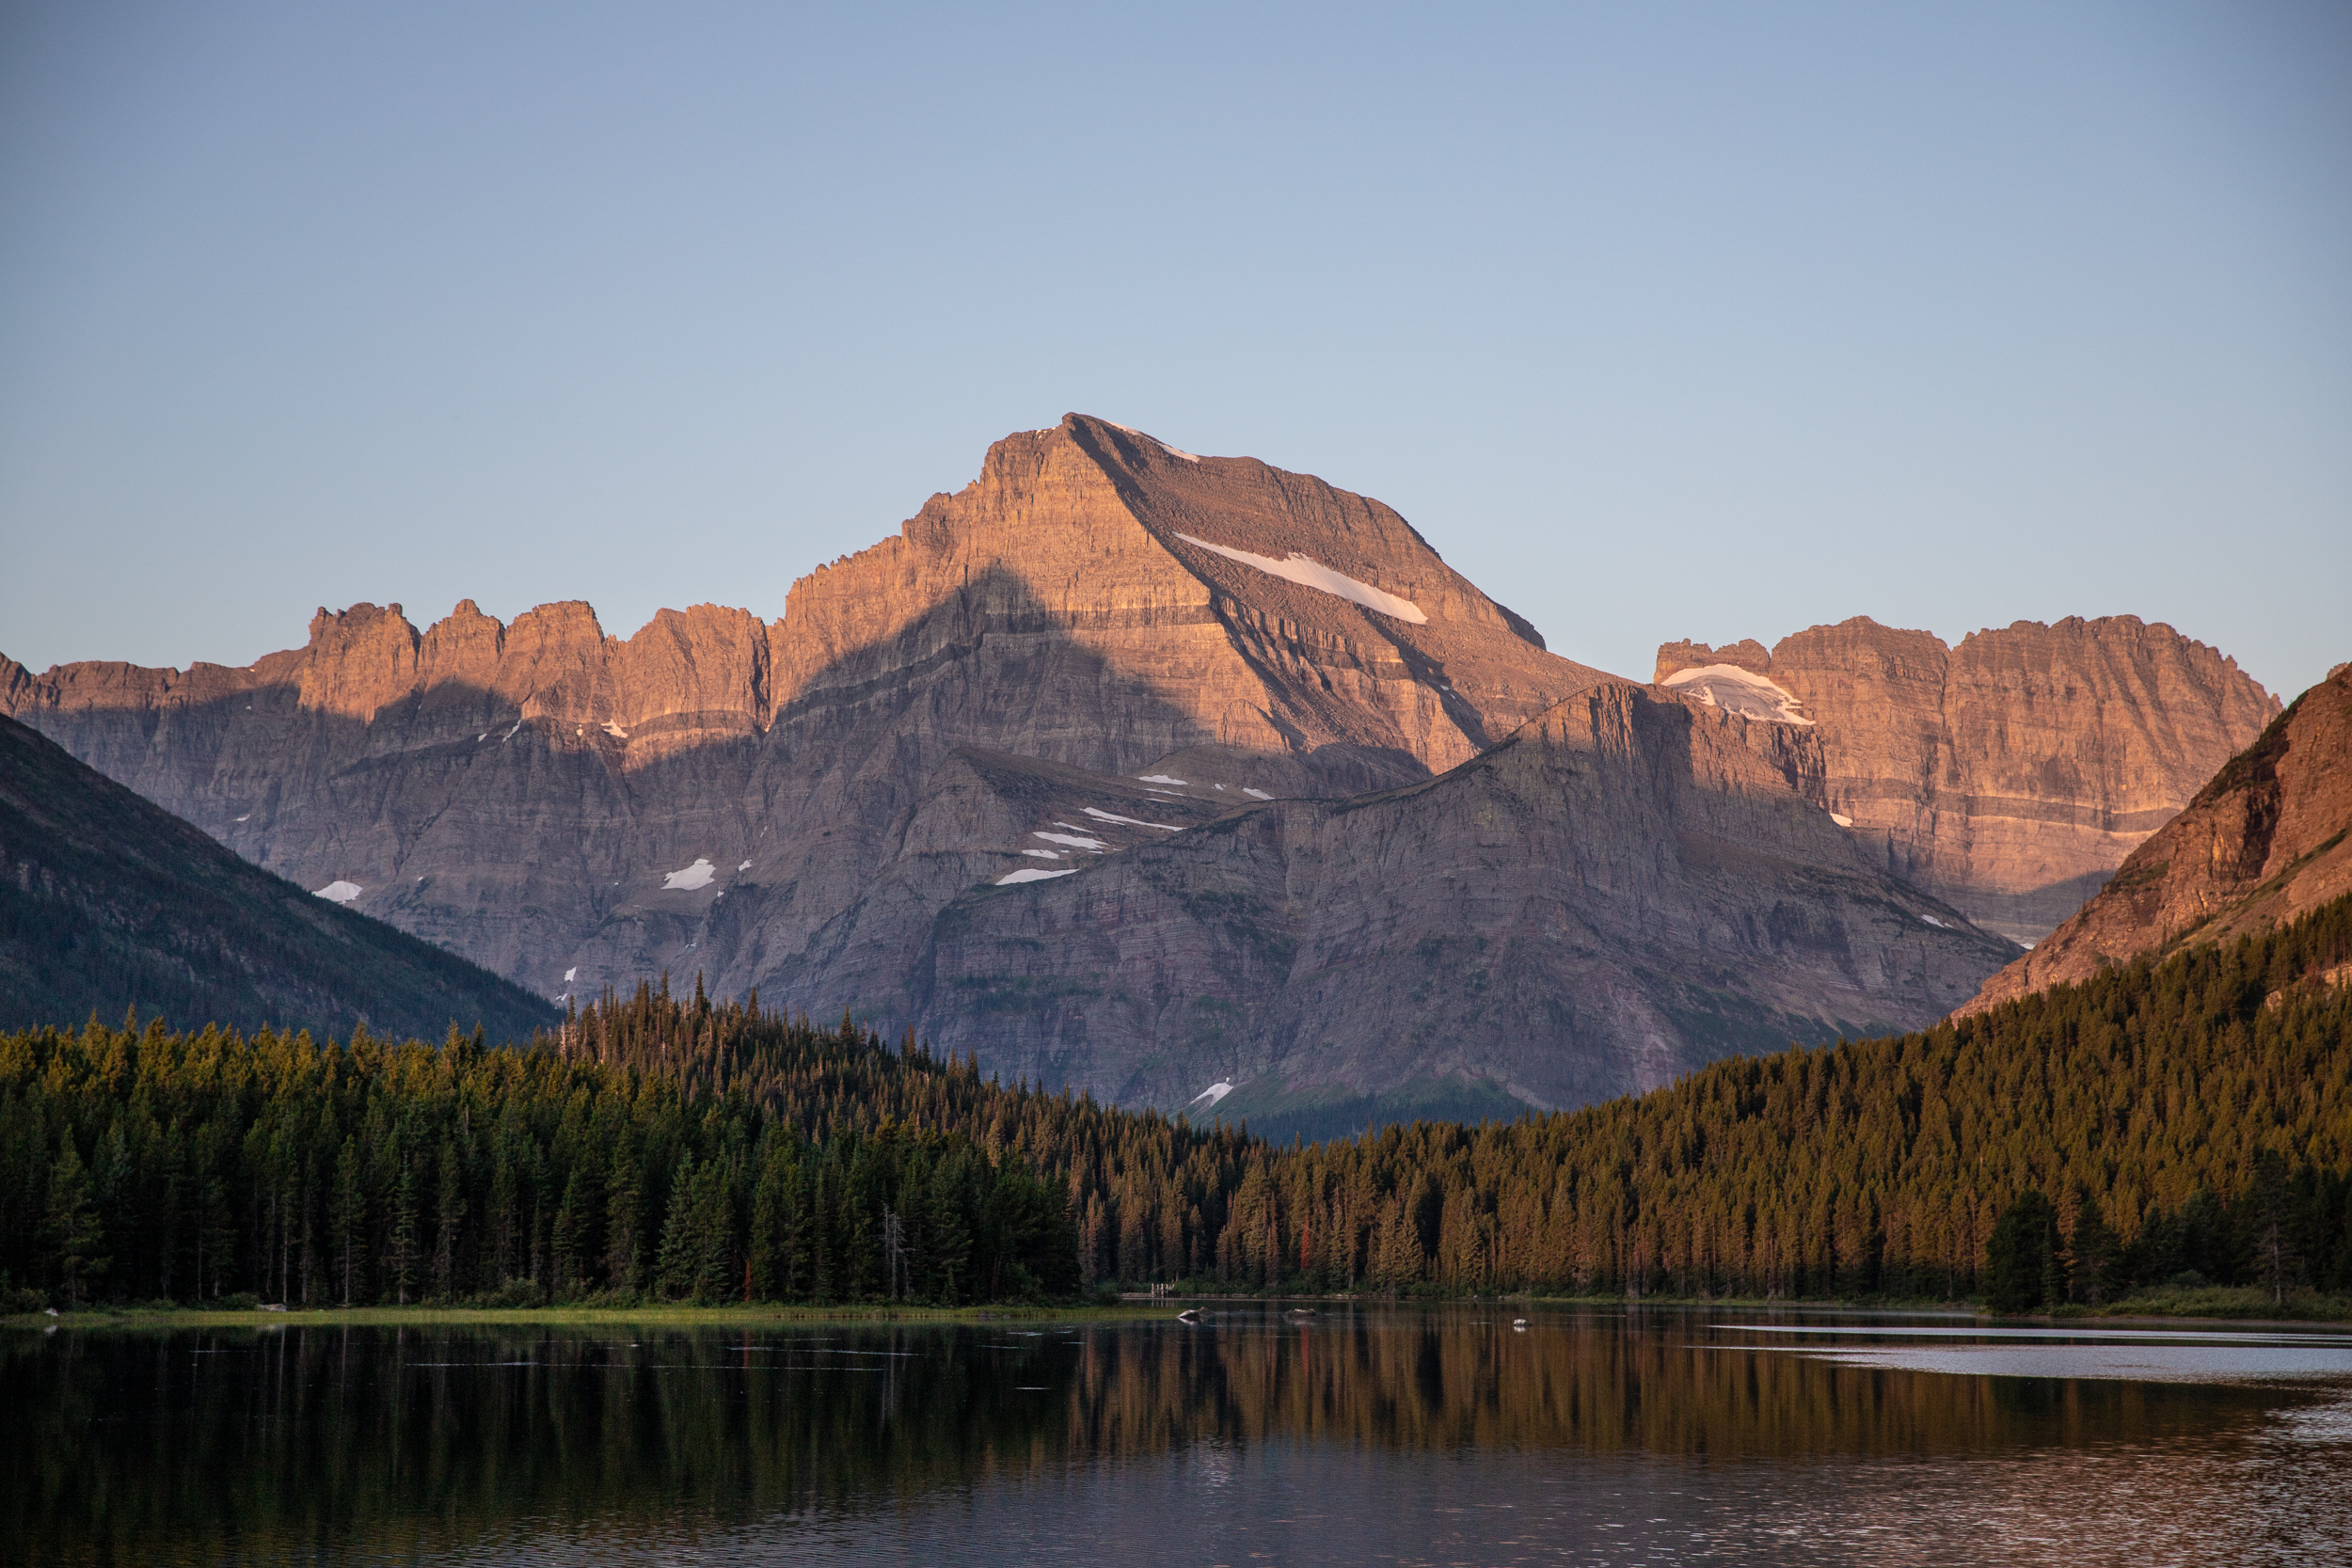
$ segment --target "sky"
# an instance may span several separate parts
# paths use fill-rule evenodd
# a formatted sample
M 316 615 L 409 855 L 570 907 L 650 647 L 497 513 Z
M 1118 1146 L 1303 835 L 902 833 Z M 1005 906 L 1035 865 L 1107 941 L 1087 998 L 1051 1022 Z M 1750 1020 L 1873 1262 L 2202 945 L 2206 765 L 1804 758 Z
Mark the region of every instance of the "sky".
M 240 664 L 301 641 L 314 608 L 399 601 L 421 626 L 468 597 L 495 616 L 582 597 L 622 636 L 664 607 L 713 601 L 779 617 L 793 579 L 890 533 L 933 492 L 965 484 L 993 439 L 1081 410 L 1139 427 L 1191 451 L 1258 456 L 1395 505 L 1449 562 L 1577 659 L 1645 679 L 1659 641 L 1777 637 L 1858 614 L 1957 639 L 2016 620 L 2134 613 L 2213 644 L 2289 697 L 2352 655 L 2352 6 L 2238 0 L 2214 4 L 1038 7 L 164 4 L 16 0 L 0 20 L 0 651 L 34 668 L 87 658 Z

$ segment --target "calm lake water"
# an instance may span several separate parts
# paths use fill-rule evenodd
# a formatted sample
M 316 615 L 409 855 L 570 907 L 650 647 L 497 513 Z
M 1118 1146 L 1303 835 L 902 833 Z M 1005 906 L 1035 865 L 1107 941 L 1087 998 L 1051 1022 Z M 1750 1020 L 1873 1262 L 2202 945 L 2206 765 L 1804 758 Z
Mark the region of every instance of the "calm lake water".
M 1772 1316 L 1739 1312 L 1534 1313 L 1353 1311 L 1241 1312 L 1189 1326 L 1171 1320 L 1073 1326 L 994 1323 L 897 1328 L 807 1324 L 716 1331 L 305 1329 L 0 1336 L 0 1560 L 51 1563 L 2352 1563 L 2352 1338 L 2317 1334 L 1987 1331 L 1963 1320 Z

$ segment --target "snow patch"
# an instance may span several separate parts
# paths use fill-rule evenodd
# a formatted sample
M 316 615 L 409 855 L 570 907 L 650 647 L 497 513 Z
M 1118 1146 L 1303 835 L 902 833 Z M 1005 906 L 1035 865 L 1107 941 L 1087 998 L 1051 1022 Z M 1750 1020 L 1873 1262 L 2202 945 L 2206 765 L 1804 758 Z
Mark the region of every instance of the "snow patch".
M 236 823 L 243 823 L 248 821 L 251 814 L 247 813 L 233 819 Z
M 714 879 L 715 866 L 707 858 L 697 858 L 689 867 L 664 875 L 663 890 L 692 891 L 707 887 Z
M 563 978 L 567 984 L 576 981 L 579 969 L 575 966 L 567 969 Z
M 1260 800 L 1269 800 L 1274 798 L 1270 793 L 1252 787 L 1245 786 L 1242 791 L 1245 795 Z
M 1136 776 L 1140 783 L 1187 786 L 1187 781 L 1164 774 Z
M 340 905 L 346 904 L 360 895 L 363 891 L 361 886 L 352 881 L 338 879 L 324 887 L 313 891 L 313 895 Z
M 1205 1108 L 1212 1107 L 1232 1092 L 1234 1086 L 1231 1082 L 1220 1081 L 1211 1085 L 1188 1103 L 1188 1107 L 1199 1106 Z
M 1413 625 L 1426 624 L 1427 618 L 1412 601 L 1385 592 L 1342 574 L 1295 550 L 1283 561 L 1212 543 L 1179 531 L 1174 537 L 1285 580 L 1329 594 Z
M 1767 677 L 1735 666 L 1719 664 L 1676 672 L 1661 683 L 1671 689 L 1697 696 L 1702 703 L 1748 718 L 1811 727 L 1816 721 L 1800 714 L 1801 701 Z
M 1931 915 L 1923 914 L 1920 917 L 1924 923 L 1941 929 L 1953 929 L 1949 926 Z
M 738 869 L 739 873 L 750 869 L 753 863 L 747 859 L 739 863 Z
M 1098 820 L 1109 823 L 1170 832 L 1183 832 L 1183 827 L 1176 825 L 1159 824 L 1113 814 L 1090 806 L 1083 809 L 1084 814 Z
M 1833 812 L 1829 814 L 1834 823 L 1842 828 L 1851 829 L 1853 825 L 1853 818 Z
M 1050 849 L 1025 848 L 1018 852 L 1025 856 L 1052 860 L 1063 859 L 1063 852 Z
M 1047 868 L 1041 867 L 1032 867 L 1016 870 L 998 879 L 994 885 L 1007 886 L 1031 882 L 1074 874 L 1076 867 Z
M 1108 847 L 1105 841 L 1094 837 L 1036 831 L 1030 835 L 1045 842 L 1094 852 L 1104 852 Z M 1075 826 L 1065 824 L 1057 824 L 1060 826 Z
M 615 721 L 608 721 L 602 726 L 605 732 L 617 738 L 626 739 L 628 732 Z
M 1158 446 L 1168 454 L 1188 462 L 1199 462 L 1200 458 L 1195 454 L 1174 448 L 1168 443 L 1133 427 L 1105 420 L 1117 429 Z

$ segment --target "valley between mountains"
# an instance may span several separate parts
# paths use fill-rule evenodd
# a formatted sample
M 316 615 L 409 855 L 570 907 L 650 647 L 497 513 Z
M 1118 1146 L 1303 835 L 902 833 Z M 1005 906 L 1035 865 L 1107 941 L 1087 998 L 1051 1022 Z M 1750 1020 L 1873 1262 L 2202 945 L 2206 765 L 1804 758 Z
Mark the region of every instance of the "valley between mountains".
M 996 1072 L 1174 1111 L 1213 1086 L 1260 1129 L 1575 1105 L 1662 1084 L 1723 1054 L 1927 1025 L 2064 920 L 2280 712 L 2279 703 L 2216 650 L 2130 616 L 1985 630 L 1955 646 L 1858 618 L 1763 644 L 1666 643 L 1649 683 L 1564 659 L 1380 502 L 1249 459 L 1199 455 L 1079 414 L 997 442 L 962 492 L 935 496 L 895 535 L 797 582 L 779 621 L 703 604 L 610 638 L 584 603 L 545 605 L 503 625 L 467 603 L 421 630 L 395 605 L 318 612 L 306 645 L 243 667 L 0 666 L 0 709 L 260 865 L 562 1002 L 659 976 L 928 1038 Z

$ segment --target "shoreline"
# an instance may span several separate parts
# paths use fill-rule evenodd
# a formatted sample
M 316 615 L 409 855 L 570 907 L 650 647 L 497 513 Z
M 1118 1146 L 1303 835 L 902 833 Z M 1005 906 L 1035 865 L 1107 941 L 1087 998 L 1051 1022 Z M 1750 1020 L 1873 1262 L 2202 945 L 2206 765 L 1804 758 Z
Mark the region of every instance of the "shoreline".
M 2095 1307 L 2071 1304 L 2050 1312 L 1998 1318 L 1968 1303 L 1927 1299 L 1848 1300 L 1727 1297 L 1502 1295 L 1471 1298 L 1358 1295 L 1185 1294 L 1141 1301 L 937 1307 L 880 1303 L 820 1305 L 778 1304 L 492 1307 L 451 1305 L 296 1308 L 136 1305 L 94 1307 L 0 1316 L 0 1329 L 58 1330 L 333 1327 L 558 1327 L 628 1323 L 681 1328 L 747 1327 L 796 1323 L 943 1324 L 999 1322 L 1133 1322 L 1169 1319 L 1184 1307 L 1283 1309 L 1303 1307 L 1421 1311 L 1499 1309 L 1611 1312 L 1725 1310 L 1797 1315 L 1861 1315 L 1963 1319 L 1986 1324 L 2042 1325 L 2061 1333 L 2068 1324 L 2229 1323 L 2244 1327 L 2338 1325 L 2352 1333 L 2352 1298 L 2304 1293 L 2278 1304 L 2245 1287 L 2143 1292 Z

